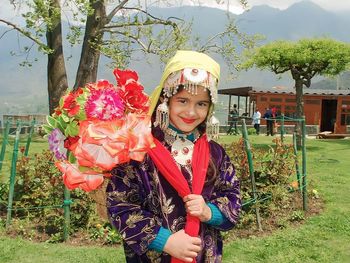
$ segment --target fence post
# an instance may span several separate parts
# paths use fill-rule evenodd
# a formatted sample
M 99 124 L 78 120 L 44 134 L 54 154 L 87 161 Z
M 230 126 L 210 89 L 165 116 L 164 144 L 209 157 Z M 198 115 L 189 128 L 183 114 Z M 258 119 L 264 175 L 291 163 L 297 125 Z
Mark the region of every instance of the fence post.
M 284 132 L 285 134 L 284 129 L 284 115 L 282 112 L 281 117 L 281 122 L 280 131 L 281 141 L 283 144 L 284 140 Z
M 295 163 L 297 179 L 298 184 L 298 188 L 301 193 L 302 190 L 302 185 L 300 175 L 299 159 L 298 155 L 297 146 L 297 134 L 296 129 L 293 133 L 293 146 L 295 157 Z
M 6 151 L 6 147 L 8 143 L 8 136 L 10 127 L 10 123 L 8 119 L 6 122 L 4 133 L 4 134 L 2 142 L 2 146 L 0 156 L 0 172 L 1 172 L 3 164 Z
M 31 141 L 32 136 L 34 131 L 35 119 L 33 119 L 31 123 L 30 129 L 26 144 L 24 156 L 26 157 L 28 156 L 29 148 Z
M 17 122 L 17 126 L 13 152 L 11 166 L 10 182 L 9 189 L 9 195 L 8 200 L 7 215 L 6 228 L 8 228 L 11 223 L 12 215 L 12 207 L 13 203 L 14 189 L 16 173 L 16 167 L 18 155 L 18 148 L 20 137 L 21 128 L 21 124 L 18 120 Z
M 306 148 L 305 141 L 306 133 L 305 116 L 303 116 L 302 119 L 302 139 L 301 143 L 302 147 L 302 187 L 303 205 L 303 210 L 306 211 L 307 211 L 307 192 L 306 173 Z
M 255 204 L 257 203 L 257 195 L 255 179 L 253 163 L 251 149 L 248 139 L 247 127 L 246 126 L 245 120 L 243 117 L 242 122 L 242 133 L 244 141 L 246 151 L 248 159 L 249 169 L 250 176 L 252 189 L 253 196 Z M 257 226 L 259 231 L 262 231 L 261 221 L 260 216 L 259 207 L 257 206 L 256 205 L 255 209 Z
M 68 241 L 69 237 L 70 227 L 70 206 L 72 202 L 70 198 L 70 192 L 69 190 L 65 185 L 64 190 L 64 200 L 63 204 L 64 212 L 64 222 L 63 235 L 63 239 L 64 241 Z

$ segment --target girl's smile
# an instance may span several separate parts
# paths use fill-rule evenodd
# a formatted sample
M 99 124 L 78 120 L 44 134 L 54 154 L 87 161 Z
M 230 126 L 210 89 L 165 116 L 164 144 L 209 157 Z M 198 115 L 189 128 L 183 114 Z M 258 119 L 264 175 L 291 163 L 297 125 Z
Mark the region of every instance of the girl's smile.
M 182 118 L 182 119 L 185 123 L 190 124 L 196 121 L 197 120 L 193 119 Z

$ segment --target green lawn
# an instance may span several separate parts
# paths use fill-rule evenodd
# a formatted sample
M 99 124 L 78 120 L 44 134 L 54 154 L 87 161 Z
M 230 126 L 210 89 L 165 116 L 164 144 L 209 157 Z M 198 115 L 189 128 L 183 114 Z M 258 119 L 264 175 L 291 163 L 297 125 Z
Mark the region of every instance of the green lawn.
M 349 193 L 350 175 L 350 163 L 349 159 L 350 153 L 350 140 L 314 140 L 307 140 L 307 172 L 308 180 L 312 182 L 312 186 L 318 191 L 325 202 L 325 210 L 321 215 L 311 218 L 304 224 L 297 228 L 289 228 L 279 231 L 268 237 L 262 238 L 254 238 L 235 241 L 230 244 L 225 244 L 224 262 L 337 262 L 341 263 L 350 262 L 350 197 Z
M 11 162 L 13 154 L 14 146 L 15 136 L 9 136 L 8 139 L 8 144 L 6 145 L 6 149 L 4 161 L 2 169 L 0 172 L 0 182 L 4 182 L 8 179 L 10 174 Z M 46 138 L 43 138 L 35 134 L 32 138 L 30 145 L 28 155 L 32 156 L 36 153 L 40 153 L 44 149 L 48 149 L 48 145 L 47 140 Z M 26 135 L 21 135 L 19 143 L 18 159 L 19 158 L 23 155 L 20 150 L 21 147 L 26 147 L 28 136 Z M 2 142 L 2 136 L 0 136 L 0 146 L 1 144 L 0 150 L 1 152 Z
M 225 244 L 223 262 L 337 262 L 342 263 L 350 262 L 350 171 L 350 140 L 324 140 L 308 139 L 307 144 L 307 176 L 313 188 L 317 190 L 325 202 L 325 209 L 320 215 L 310 218 L 302 225 L 296 228 L 288 227 L 266 237 L 244 239 Z M 79 247 L 41 243 L 37 244 L 19 239 L 13 239 L 6 237 L 0 230 L 0 262 L 91 262 L 124 262 L 124 256 L 121 248 Z M 271 143 L 271 137 L 261 136 L 251 136 L 251 144 L 257 146 L 263 146 Z M 238 136 L 224 136 L 221 141 L 227 142 L 238 139 Z M 38 150 L 44 146 L 39 142 Z M 291 138 L 287 137 L 287 142 L 291 142 Z M 34 149 L 37 144 L 33 144 Z

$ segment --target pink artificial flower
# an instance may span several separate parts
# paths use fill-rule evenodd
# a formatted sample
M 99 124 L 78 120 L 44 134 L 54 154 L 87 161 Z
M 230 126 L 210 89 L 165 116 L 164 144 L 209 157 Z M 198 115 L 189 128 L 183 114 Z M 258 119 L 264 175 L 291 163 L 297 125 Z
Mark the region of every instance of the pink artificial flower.
M 128 130 L 129 137 L 128 146 L 129 154 L 129 158 L 138 161 L 142 161 L 148 149 L 149 149 L 155 146 L 153 141 L 153 137 L 151 133 L 150 122 L 150 116 L 145 114 L 143 115 L 134 114 L 130 113 L 127 117 L 125 126 L 123 128 Z
M 118 93 L 115 89 L 111 88 L 107 88 L 105 89 L 97 89 L 91 90 L 90 96 L 88 98 L 85 105 L 85 110 L 87 118 L 94 119 L 103 120 L 101 121 L 109 120 L 118 119 L 122 117 L 124 113 L 124 105 Z
M 74 155 L 77 159 L 79 165 L 89 167 L 97 167 L 102 170 L 109 171 L 119 164 L 127 162 L 131 159 L 142 161 L 146 152 L 153 144 L 153 138 L 151 134 L 150 121 L 150 116 L 141 116 L 134 114 L 128 114 L 126 122 L 124 120 L 106 121 L 102 122 L 97 120 L 93 121 L 82 121 L 80 124 L 80 138 L 73 152 Z
M 126 85 L 129 81 L 136 81 L 138 80 L 138 76 L 136 72 L 135 71 L 127 70 L 121 70 L 116 68 L 113 72 L 114 76 L 115 75 L 118 86 L 122 86 Z
M 83 172 L 79 170 L 78 166 L 65 161 L 61 162 L 56 162 L 55 164 L 58 169 L 63 173 L 63 180 L 66 187 L 71 190 L 76 188 L 80 188 L 85 191 L 89 192 L 98 188 L 102 184 L 104 180 L 104 176 L 106 177 L 110 177 L 110 174 L 105 174 L 97 172 L 93 170 L 88 170 Z
M 82 121 L 80 124 L 80 130 L 79 134 L 80 138 L 76 147 L 73 152 L 74 155 L 77 159 L 79 165 L 90 167 L 97 167 L 103 170 L 108 171 L 115 167 L 115 165 L 129 161 L 128 152 L 128 134 L 121 132 L 121 128 L 124 124 L 124 120 L 105 121 L 93 120 L 89 121 Z

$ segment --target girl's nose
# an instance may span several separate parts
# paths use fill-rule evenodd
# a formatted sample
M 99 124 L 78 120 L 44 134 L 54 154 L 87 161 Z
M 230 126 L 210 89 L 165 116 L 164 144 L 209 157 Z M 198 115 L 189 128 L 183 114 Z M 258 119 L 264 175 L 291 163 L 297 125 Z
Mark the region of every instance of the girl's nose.
M 187 108 L 187 112 L 188 116 L 195 116 L 196 114 L 196 110 L 194 105 L 189 105 L 188 110 Z

